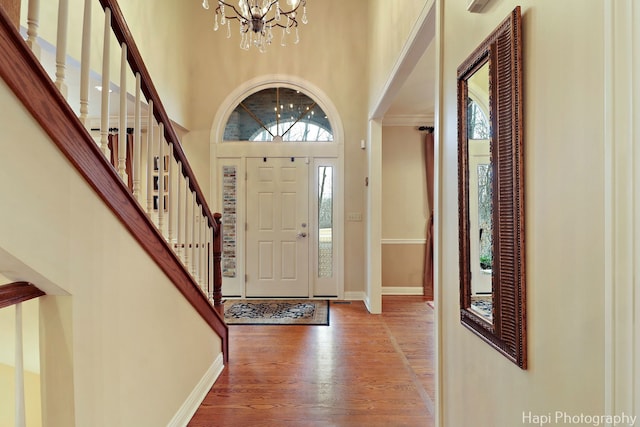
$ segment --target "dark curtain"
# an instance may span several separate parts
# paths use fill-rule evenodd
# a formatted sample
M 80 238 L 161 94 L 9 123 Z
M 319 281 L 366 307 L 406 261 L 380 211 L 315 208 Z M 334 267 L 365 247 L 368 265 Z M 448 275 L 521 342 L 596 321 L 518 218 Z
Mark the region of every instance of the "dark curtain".
M 434 136 L 432 130 L 426 134 L 425 141 L 425 157 L 428 206 L 430 210 L 430 215 L 427 221 L 426 234 L 425 262 L 423 286 L 423 294 L 425 299 L 429 300 L 433 300 L 433 270 L 434 266 L 433 253 L 433 224 L 434 218 L 433 209 L 434 187 L 433 189 L 434 175 Z
M 128 178 L 128 182 L 127 184 L 131 193 L 133 190 L 133 171 L 132 167 L 133 149 L 133 133 L 126 133 L 126 158 L 125 167 Z M 108 147 L 110 150 L 110 160 L 114 168 L 118 169 L 118 157 L 119 135 L 118 133 L 112 134 L 108 134 Z

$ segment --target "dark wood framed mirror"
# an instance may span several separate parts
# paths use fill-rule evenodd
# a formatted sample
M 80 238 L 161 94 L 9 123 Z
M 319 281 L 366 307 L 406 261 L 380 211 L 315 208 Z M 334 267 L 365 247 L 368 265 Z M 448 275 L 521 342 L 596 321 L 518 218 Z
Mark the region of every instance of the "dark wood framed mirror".
M 527 367 L 524 241 L 524 207 L 521 12 L 517 7 L 476 49 L 458 68 L 458 154 L 460 283 L 461 323 L 523 369 Z

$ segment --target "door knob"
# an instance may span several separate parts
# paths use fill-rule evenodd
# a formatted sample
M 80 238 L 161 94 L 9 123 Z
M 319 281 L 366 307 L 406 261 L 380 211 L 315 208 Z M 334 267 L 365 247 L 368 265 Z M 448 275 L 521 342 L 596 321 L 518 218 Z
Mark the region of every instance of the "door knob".
M 307 237 L 307 233 L 305 232 L 299 232 L 297 235 L 298 238 L 303 238 Z

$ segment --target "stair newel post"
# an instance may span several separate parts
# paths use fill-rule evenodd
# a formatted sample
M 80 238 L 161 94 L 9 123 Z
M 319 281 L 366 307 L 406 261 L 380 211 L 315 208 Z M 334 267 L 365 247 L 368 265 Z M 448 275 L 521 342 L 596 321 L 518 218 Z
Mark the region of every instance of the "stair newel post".
M 189 211 L 190 201 L 189 201 L 191 193 L 190 194 L 189 177 L 187 176 L 185 180 L 185 202 L 184 225 L 184 231 L 185 235 L 184 240 L 184 263 L 185 267 L 189 272 L 190 262 L 190 258 L 189 254 L 190 250 L 190 239 L 189 226 L 190 220 Z
M 128 64 L 127 59 L 127 45 L 122 42 L 121 49 L 120 84 L 120 106 L 118 138 L 119 139 L 117 156 L 118 160 L 117 165 L 118 174 L 126 185 L 128 185 L 128 175 L 126 169 L 126 162 L 128 141 L 127 126 L 127 68 Z
M 133 194 L 137 201 L 139 200 L 140 194 L 140 182 L 141 160 L 141 78 L 140 73 L 136 73 L 136 88 L 135 97 L 134 120 L 134 144 L 132 164 L 133 172 Z
M 183 187 L 182 185 L 181 178 L 183 177 L 182 172 L 182 162 L 178 160 L 177 171 L 177 196 L 176 194 L 177 202 L 177 227 L 176 225 L 177 231 L 176 253 L 179 258 L 183 258 L 183 234 L 184 230 L 182 225 L 183 221 L 182 198 Z
M 57 34 L 56 57 L 56 79 L 55 84 L 65 99 L 67 98 L 68 89 L 65 82 L 66 66 L 67 39 L 68 29 L 68 0 L 59 0 L 58 9 L 58 23 Z
M 221 213 L 214 213 L 214 220 L 217 226 L 214 227 L 213 242 L 213 297 L 214 305 L 219 308 L 219 313 L 222 305 L 222 272 L 221 268 L 222 248 L 222 232 Z
M 41 49 L 37 41 L 39 24 L 40 4 L 40 0 L 31 0 L 28 2 L 27 21 L 27 38 L 26 42 L 38 60 L 40 59 Z
M 158 200 L 157 204 L 158 212 L 158 228 L 164 237 L 164 206 L 165 208 L 164 199 L 164 172 L 165 168 L 164 155 L 164 125 L 161 121 L 159 124 L 159 132 L 158 141 L 159 145 L 158 164 Z
M 154 164 L 153 160 L 154 130 L 154 115 L 154 104 L 152 99 L 148 101 L 149 106 L 148 111 L 147 142 L 147 213 L 150 218 L 153 211 L 153 174 Z
M 169 143 L 169 151 L 168 155 L 169 159 L 168 172 L 168 186 L 166 189 L 168 199 L 167 214 L 167 239 L 173 249 L 174 238 L 173 233 L 174 209 L 174 201 L 172 188 L 173 188 L 174 163 L 173 148 L 174 147 L 173 143 Z
M 111 11 L 109 8 L 105 8 L 104 38 L 103 43 L 102 74 L 101 105 L 101 120 L 100 133 L 101 149 L 104 155 L 109 158 L 108 136 L 109 128 L 109 99 L 110 77 L 110 69 L 109 65 L 110 49 L 111 23 Z
M 91 8 L 92 0 L 85 0 L 84 5 L 81 52 L 81 71 L 80 94 L 80 120 L 86 128 L 88 126 L 89 87 L 90 63 L 91 39 Z

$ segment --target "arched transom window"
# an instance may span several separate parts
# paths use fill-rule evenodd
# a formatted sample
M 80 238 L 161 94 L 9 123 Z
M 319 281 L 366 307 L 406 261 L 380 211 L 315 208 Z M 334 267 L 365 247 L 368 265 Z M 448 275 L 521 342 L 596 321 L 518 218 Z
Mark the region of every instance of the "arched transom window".
M 264 141 L 269 142 L 290 141 L 294 142 L 327 141 L 333 141 L 333 132 L 327 116 L 320 106 L 310 97 L 296 89 L 281 87 L 274 87 L 261 90 L 250 95 L 238 104 L 227 121 L 224 134 L 224 141 Z

